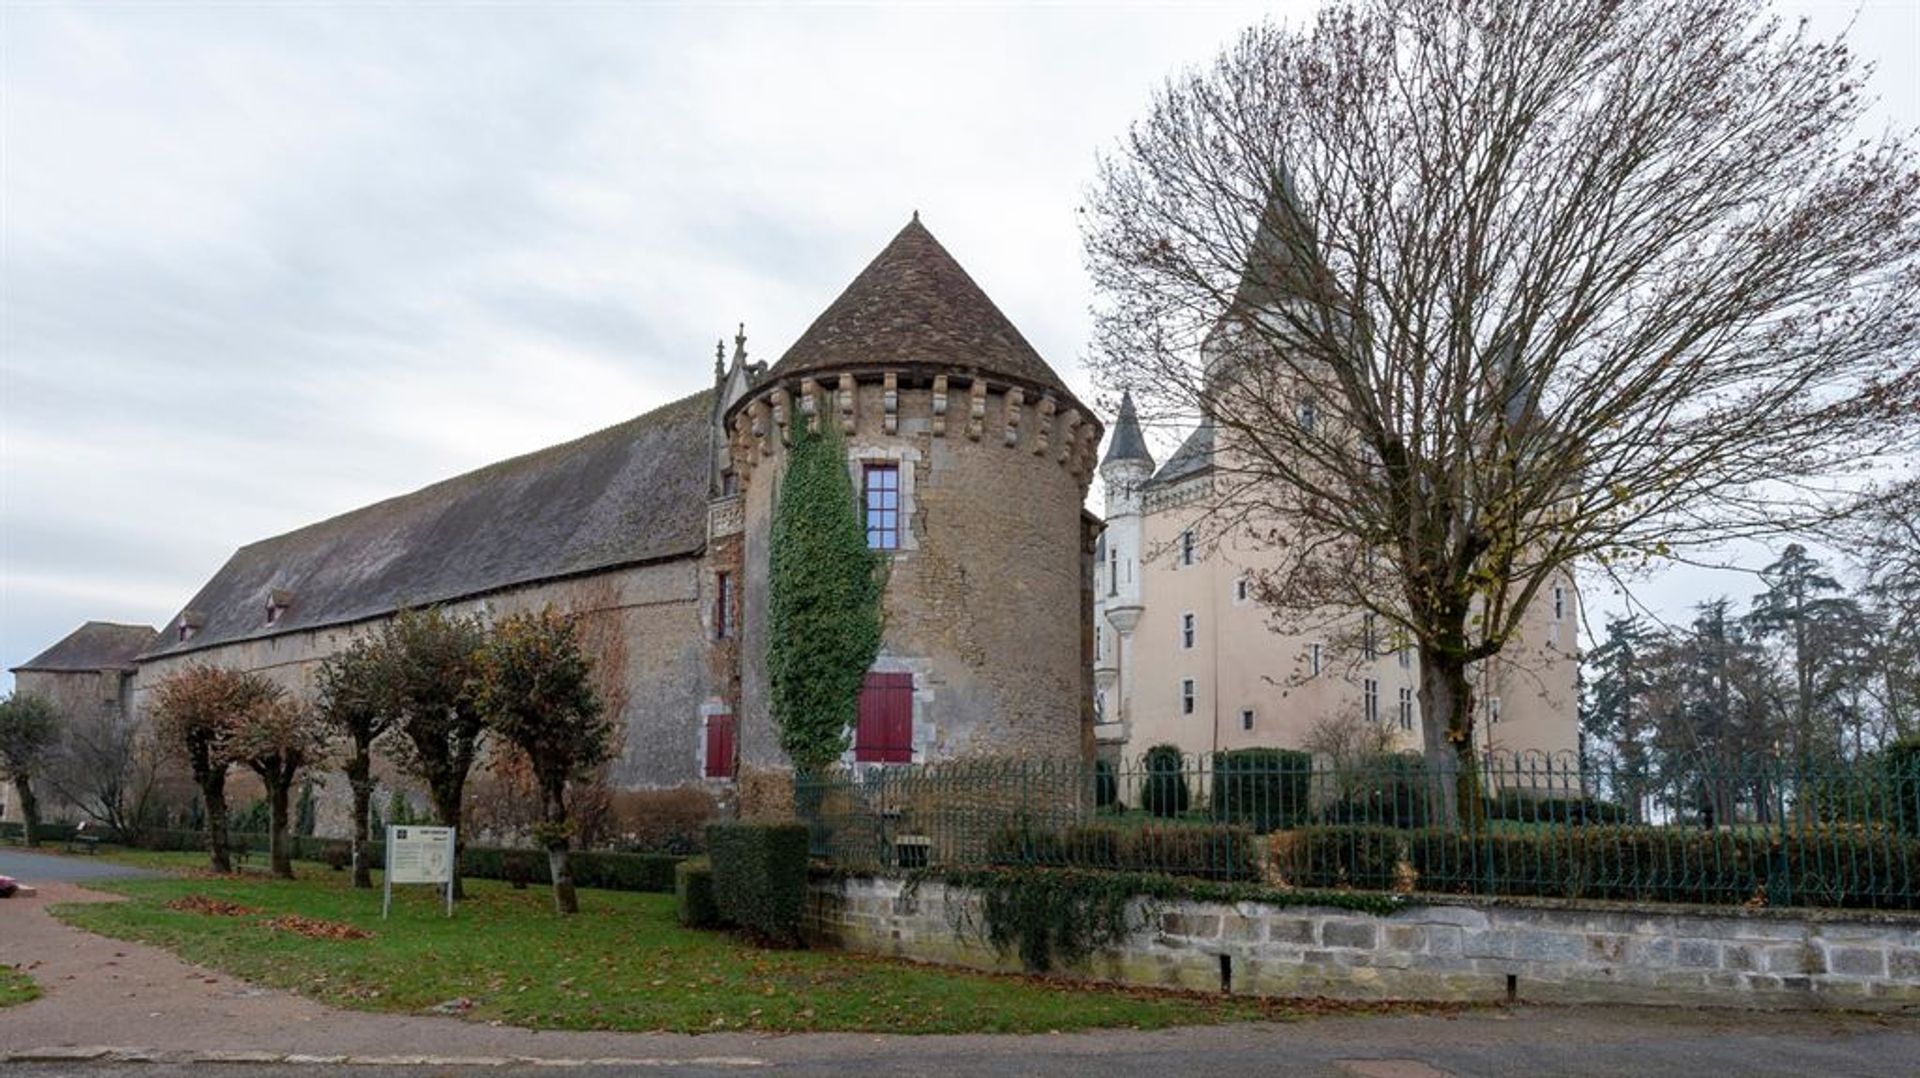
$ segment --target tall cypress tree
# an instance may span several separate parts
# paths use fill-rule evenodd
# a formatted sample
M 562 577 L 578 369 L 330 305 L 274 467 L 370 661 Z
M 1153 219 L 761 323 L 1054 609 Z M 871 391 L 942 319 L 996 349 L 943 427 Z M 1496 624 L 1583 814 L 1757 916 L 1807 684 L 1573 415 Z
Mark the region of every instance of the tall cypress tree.
M 772 528 L 768 628 L 768 661 L 772 710 L 782 749 L 801 773 L 815 773 L 831 765 L 846 750 L 863 680 L 879 649 L 882 628 L 880 602 L 884 587 L 883 557 L 868 548 L 840 437 L 824 422 L 825 431 L 797 433 L 779 490 Z

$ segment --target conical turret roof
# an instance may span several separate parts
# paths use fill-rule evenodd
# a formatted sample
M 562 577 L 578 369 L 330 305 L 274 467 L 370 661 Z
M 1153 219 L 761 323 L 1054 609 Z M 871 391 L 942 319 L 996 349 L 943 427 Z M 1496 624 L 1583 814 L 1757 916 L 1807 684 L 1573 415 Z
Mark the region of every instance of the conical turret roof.
M 1135 460 L 1144 462 L 1150 470 L 1154 462 L 1145 442 L 1139 423 L 1136 410 L 1129 391 L 1124 392 L 1108 449 L 1102 460 L 1102 466 L 1116 461 Z
M 921 365 L 961 370 L 970 368 L 1079 403 L 1060 378 L 934 236 L 921 224 L 917 214 L 768 371 L 771 379 L 832 371 Z

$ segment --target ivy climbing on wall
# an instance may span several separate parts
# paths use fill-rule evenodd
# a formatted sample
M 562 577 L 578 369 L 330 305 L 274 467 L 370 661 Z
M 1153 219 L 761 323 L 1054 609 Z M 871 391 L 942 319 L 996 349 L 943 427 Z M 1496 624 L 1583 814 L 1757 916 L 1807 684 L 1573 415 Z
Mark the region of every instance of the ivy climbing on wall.
M 840 437 L 826 424 L 826 431 L 798 431 L 779 490 L 771 532 L 767 663 L 773 716 L 783 750 L 801 773 L 819 772 L 845 753 L 863 680 L 878 651 L 882 632 L 881 599 L 884 588 L 884 557 L 869 549 Z

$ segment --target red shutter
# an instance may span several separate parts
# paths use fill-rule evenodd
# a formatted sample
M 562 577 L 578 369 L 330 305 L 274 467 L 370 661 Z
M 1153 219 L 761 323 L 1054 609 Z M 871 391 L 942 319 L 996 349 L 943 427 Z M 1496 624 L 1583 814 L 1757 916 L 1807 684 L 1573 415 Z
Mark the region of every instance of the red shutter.
M 705 775 L 709 778 L 732 778 L 735 750 L 735 721 L 733 716 L 717 714 L 708 716 L 706 730 L 706 756 Z
M 855 760 L 862 762 L 911 763 L 913 741 L 912 704 L 913 680 L 911 673 L 868 673 L 860 697 L 855 742 Z

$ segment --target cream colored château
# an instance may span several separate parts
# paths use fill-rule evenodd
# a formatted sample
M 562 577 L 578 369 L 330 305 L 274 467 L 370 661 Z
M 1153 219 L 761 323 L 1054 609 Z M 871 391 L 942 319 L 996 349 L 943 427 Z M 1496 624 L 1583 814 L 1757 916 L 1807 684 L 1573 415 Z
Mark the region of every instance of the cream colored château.
M 1209 527 L 1215 519 L 1214 426 L 1202 422 L 1166 462 L 1156 467 L 1127 394 L 1101 465 L 1107 525 L 1097 554 L 1095 672 L 1096 740 L 1102 757 L 1132 759 L 1155 745 L 1171 744 L 1190 754 L 1254 747 L 1307 748 L 1328 726 L 1378 730 L 1397 747 L 1414 751 L 1422 745 L 1418 654 L 1359 616 L 1319 618 L 1314 626 L 1289 632 L 1257 598 L 1253 580 L 1279 563 L 1270 546 L 1245 529 Z M 1551 588 L 1527 613 L 1521 638 L 1476 672 L 1476 741 L 1482 751 L 1565 753 L 1577 749 L 1577 621 L 1573 586 L 1564 582 Z

